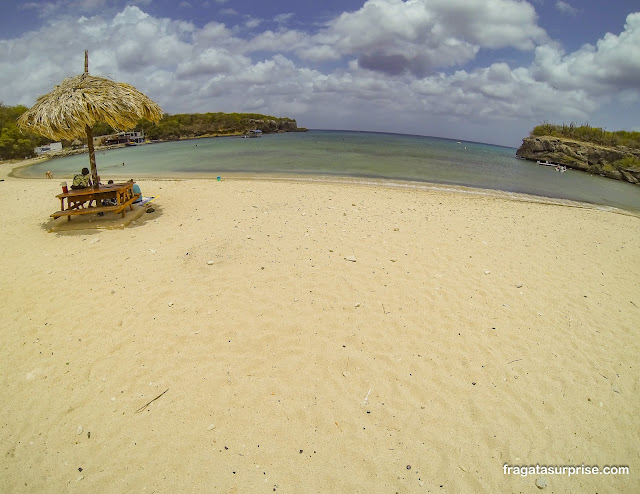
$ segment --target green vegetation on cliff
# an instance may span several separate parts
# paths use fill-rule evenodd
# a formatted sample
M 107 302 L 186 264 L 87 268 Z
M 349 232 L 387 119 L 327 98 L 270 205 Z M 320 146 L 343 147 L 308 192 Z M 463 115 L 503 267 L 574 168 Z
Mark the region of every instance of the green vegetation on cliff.
M 624 146 L 633 149 L 640 149 L 640 132 L 618 131 L 613 132 L 604 130 L 602 128 L 592 127 L 585 123 L 585 124 L 578 126 L 573 122 L 568 125 L 565 124 L 559 125 L 546 122 L 535 127 L 531 132 L 530 136 L 550 136 L 559 137 L 606 146 Z
M 177 140 L 183 138 L 193 138 L 202 136 L 225 135 L 238 135 L 247 133 L 249 130 L 258 129 L 265 133 L 305 131 L 298 127 L 295 119 L 251 113 L 218 113 L 164 115 L 162 119 L 157 125 L 144 119 L 140 120 L 134 130 L 143 130 L 148 139 L 157 140 Z M 0 103 L 0 160 L 13 159 L 21 159 L 34 156 L 34 148 L 41 145 L 51 142 L 51 140 L 35 134 L 24 132 L 17 127 L 16 119 L 28 109 L 22 105 L 11 107 L 5 106 Z M 103 123 L 97 123 L 92 130 L 95 137 L 116 133 L 113 129 Z M 63 147 L 69 147 L 70 143 L 63 141 Z M 83 135 L 78 137 L 84 143 Z

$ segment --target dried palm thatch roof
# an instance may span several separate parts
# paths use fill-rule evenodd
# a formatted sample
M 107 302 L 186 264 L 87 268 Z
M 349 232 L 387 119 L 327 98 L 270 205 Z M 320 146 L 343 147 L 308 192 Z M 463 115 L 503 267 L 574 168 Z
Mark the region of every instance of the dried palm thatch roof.
M 157 123 L 163 114 L 161 107 L 128 83 L 117 83 L 105 78 L 94 76 L 85 73 L 74 77 L 67 78 L 49 93 L 38 98 L 34 106 L 18 119 L 18 125 L 25 130 L 32 131 L 53 139 L 62 139 L 71 140 L 76 137 L 85 135 L 87 127 L 91 128 L 98 122 L 104 122 L 117 130 L 126 130 L 134 127 L 139 119 L 143 118 Z
M 117 130 L 126 130 L 134 127 L 139 119 L 144 118 L 157 123 L 163 115 L 162 109 L 153 101 L 132 86 L 125 83 L 117 83 L 105 78 L 88 75 L 88 51 L 85 50 L 85 69 L 83 74 L 65 79 L 49 93 L 38 98 L 35 105 L 21 116 L 17 122 L 22 129 L 35 132 L 50 138 L 71 140 L 82 135 L 86 135 L 93 185 L 99 185 L 93 142 L 92 127 L 98 122 L 104 122 Z

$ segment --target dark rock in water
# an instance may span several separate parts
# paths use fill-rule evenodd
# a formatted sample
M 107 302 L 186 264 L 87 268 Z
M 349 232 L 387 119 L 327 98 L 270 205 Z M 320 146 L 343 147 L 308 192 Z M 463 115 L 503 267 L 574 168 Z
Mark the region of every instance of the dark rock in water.
M 605 176 L 611 178 L 636 184 L 640 182 L 640 169 L 622 168 L 618 162 L 625 159 L 640 160 L 640 150 L 632 149 L 622 146 L 608 147 L 595 144 L 550 136 L 531 136 L 523 139 L 523 143 L 516 152 L 517 157 L 533 161 L 544 160 L 571 168 Z

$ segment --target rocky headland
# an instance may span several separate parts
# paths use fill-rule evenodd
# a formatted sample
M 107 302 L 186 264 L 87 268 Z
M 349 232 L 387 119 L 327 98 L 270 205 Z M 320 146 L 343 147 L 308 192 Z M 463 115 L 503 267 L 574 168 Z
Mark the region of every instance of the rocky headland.
M 298 127 L 295 119 L 283 118 L 276 119 L 270 118 L 266 118 L 262 119 L 251 119 L 248 121 L 253 128 L 261 130 L 264 133 L 300 132 L 307 132 L 306 128 Z
M 553 136 L 531 136 L 523 139 L 523 143 L 515 154 L 520 158 L 536 161 L 543 160 L 564 165 L 568 168 L 580 170 L 635 184 L 640 182 L 640 158 L 640 150 L 628 148 L 624 146 L 607 147 L 592 143 Z

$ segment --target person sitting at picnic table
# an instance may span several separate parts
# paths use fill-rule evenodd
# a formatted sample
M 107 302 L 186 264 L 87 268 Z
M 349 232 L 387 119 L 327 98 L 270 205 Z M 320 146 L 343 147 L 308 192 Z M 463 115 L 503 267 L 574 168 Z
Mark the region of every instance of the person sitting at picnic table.
M 134 195 L 139 194 L 138 200 L 137 198 L 134 202 L 135 203 L 137 203 L 142 201 L 142 195 L 141 190 L 138 184 L 134 183 L 132 187 L 132 191 Z M 131 182 L 133 182 L 133 179 L 130 179 Z
M 102 205 L 105 206 L 112 206 L 117 205 L 117 199 L 115 198 L 108 198 L 110 199 L 106 199 L 102 200 Z M 112 185 L 114 183 L 113 180 L 109 180 L 108 183 L 108 185 Z
M 82 168 L 81 174 L 76 174 L 73 179 L 73 182 L 70 188 L 74 190 L 87 188 L 92 185 L 91 181 L 91 177 L 90 177 L 88 168 Z

